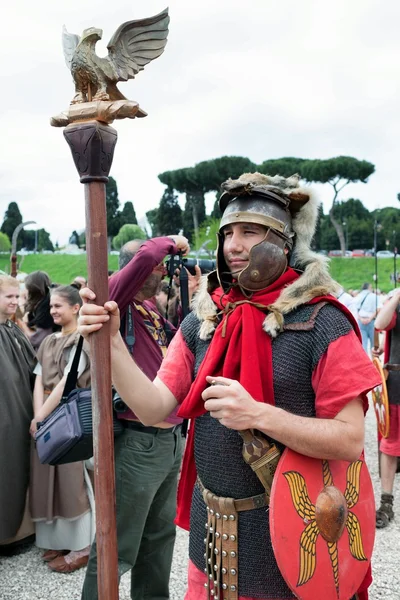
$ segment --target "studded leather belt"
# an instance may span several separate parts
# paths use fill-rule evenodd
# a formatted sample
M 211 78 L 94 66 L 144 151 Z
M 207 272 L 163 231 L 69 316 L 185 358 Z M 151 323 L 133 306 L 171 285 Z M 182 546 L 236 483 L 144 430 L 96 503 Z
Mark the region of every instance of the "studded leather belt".
M 197 484 L 202 493 L 204 501 L 207 507 L 207 516 L 205 544 L 205 552 L 204 556 L 206 564 L 205 572 L 208 578 L 207 587 L 209 600 L 238 600 L 238 512 L 264 507 L 269 505 L 269 498 L 266 493 L 242 499 L 238 499 L 219 497 L 205 488 L 198 478 Z

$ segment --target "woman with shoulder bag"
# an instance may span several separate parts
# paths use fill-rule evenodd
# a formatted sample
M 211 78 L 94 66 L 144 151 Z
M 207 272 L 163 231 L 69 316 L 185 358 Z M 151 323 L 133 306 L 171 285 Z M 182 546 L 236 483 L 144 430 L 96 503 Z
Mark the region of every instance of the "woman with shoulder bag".
M 90 546 L 94 535 L 93 502 L 93 490 L 87 470 L 83 462 L 78 462 L 54 466 L 40 464 L 36 450 L 32 454 L 31 495 L 31 509 L 32 517 L 36 524 L 36 546 L 46 549 L 42 558 L 54 572 L 72 572 L 87 564 Z M 34 391 L 34 418 L 31 424 L 31 435 L 35 434 L 38 422 L 48 416 L 60 401 L 79 337 L 77 330 L 77 318 L 82 302 L 77 289 L 72 286 L 61 286 L 51 290 L 50 305 L 50 312 L 55 324 L 61 326 L 61 331 L 48 336 L 42 343 L 38 352 L 38 364 L 35 370 L 37 376 Z M 85 388 L 90 386 L 90 363 L 87 349 L 84 347 L 79 361 L 77 387 Z

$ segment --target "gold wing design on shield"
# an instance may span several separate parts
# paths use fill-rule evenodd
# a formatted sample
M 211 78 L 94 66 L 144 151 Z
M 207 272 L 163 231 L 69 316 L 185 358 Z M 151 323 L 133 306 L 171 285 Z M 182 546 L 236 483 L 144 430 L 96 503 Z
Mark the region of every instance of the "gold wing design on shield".
M 350 551 L 353 557 L 358 560 L 361 561 L 367 560 L 364 550 L 362 540 L 360 524 L 358 519 L 356 515 L 349 510 L 348 517 L 346 523 L 346 527 L 348 532 L 349 538 L 349 543 Z
M 334 577 L 334 581 L 338 598 L 339 596 L 339 574 L 338 553 L 337 542 L 327 542 L 328 550 L 331 561 Z
M 360 459 L 350 464 L 347 470 L 347 477 L 346 488 L 344 492 L 344 496 L 346 500 L 349 509 L 355 506 L 359 499 L 360 485 L 360 476 L 361 468 L 363 463 Z
M 322 462 L 324 486 L 332 486 L 333 484 L 333 480 L 329 465 L 329 463 L 327 460 L 323 460 Z
M 316 566 L 316 541 L 319 534 L 319 530 L 315 520 L 315 506 L 311 501 L 308 492 L 306 483 L 303 477 L 299 472 L 291 471 L 284 474 L 289 486 L 293 504 L 298 514 L 307 525 L 302 534 L 300 540 L 300 564 L 298 586 L 305 584 L 314 574 Z
M 308 492 L 306 483 L 302 475 L 294 470 L 283 474 L 288 482 L 291 495 L 294 506 L 297 512 L 306 524 L 315 518 L 315 506 L 311 501 Z
M 319 530 L 315 520 L 314 520 L 310 523 L 309 523 L 303 532 L 300 539 L 300 561 L 299 576 L 297 585 L 300 586 L 306 583 L 314 574 L 316 566 L 316 541 L 319 534 Z

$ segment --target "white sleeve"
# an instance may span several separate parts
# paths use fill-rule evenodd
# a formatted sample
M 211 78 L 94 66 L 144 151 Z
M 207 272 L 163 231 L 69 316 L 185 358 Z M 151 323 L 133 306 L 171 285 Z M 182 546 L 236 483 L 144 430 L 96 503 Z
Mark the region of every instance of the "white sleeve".
M 40 363 L 38 362 L 35 367 L 33 371 L 33 374 L 41 376 L 42 374 L 42 368 Z

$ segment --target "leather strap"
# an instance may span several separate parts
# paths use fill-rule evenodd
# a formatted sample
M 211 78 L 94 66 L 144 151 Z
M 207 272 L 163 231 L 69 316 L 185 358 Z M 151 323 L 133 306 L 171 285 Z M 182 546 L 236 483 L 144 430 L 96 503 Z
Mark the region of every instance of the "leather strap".
M 400 364 L 388 364 L 388 363 L 384 365 L 384 369 L 388 370 L 389 371 L 400 371 Z
M 284 325 L 283 328 L 284 331 L 309 331 L 313 329 L 315 325 L 315 321 L 317 316 L 319 312 L 324 306 L 329 303 L 325 301 L 324 302 L 320 302 L 316 304 L 314 309 L 311 315 L 309 320 L 305 322 L 292 323 Z
M 237 512 L 256 509 L 264 507 L 269 506 L 269 496 L 265 493 L 241 499 L 232 499 L 234 503 L 234 510 Z M 206 489 L 198 477 L 197 480 L 197 484 L 203 495 Z

